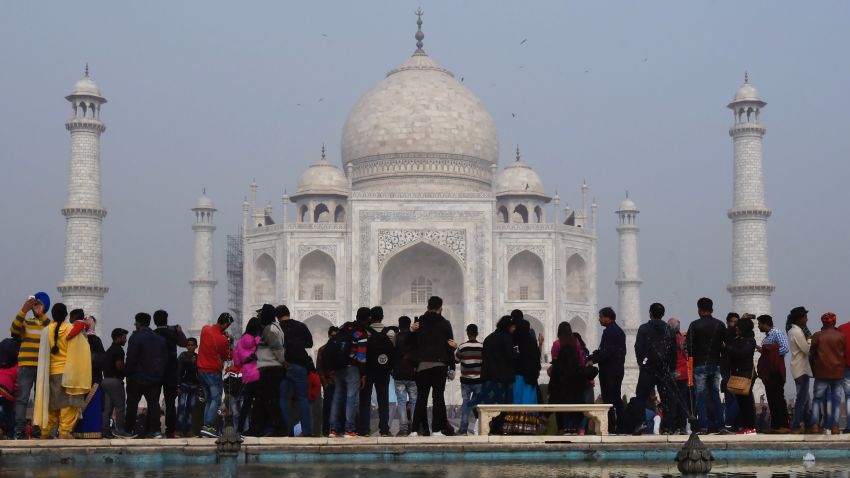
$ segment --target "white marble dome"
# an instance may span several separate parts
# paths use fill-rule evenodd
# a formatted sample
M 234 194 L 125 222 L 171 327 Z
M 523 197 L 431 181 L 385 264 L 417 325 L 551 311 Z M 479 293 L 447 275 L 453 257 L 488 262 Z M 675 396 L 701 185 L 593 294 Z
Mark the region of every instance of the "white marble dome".
M 635 203 L 629 198 L 627 196 L 621 203 L 619 210 L 620 211 L 633 212 L 637 212 L 638 210 Z
M 422 51 L 417 51 L 400 67 L 389 72 L 385 78 L 357 101 L 344 124 L 341 145 L 343 167 L 354 167 L 353 180 L 355 184 L 372 182 L 372 187 L 385 186 L 393 182 L 385 180 L 406 177 L 421 182 L 422 177 L 444 176 L 455 190 L 469 190 L 469 184 L 464 188 L 463 182 L 475 183 L 475 189 L 487 190 L 492 179 L 490 166 L 499 163 L 499 139 L 493 119 L 482 101 L 447 70 L 440 66 Z
M 214 208 L 214 204 L 212 200 L 204 193 L 198 200 L 196 204 L 195 208 L 200 209 L 210 209 Z
M 504 168 L 498 176 L 496 182 L 496 195 L 545 195 L 545 190 L 541 178 L 533 169 L 519 158 Z
M 90 78 L 90 77 L 86 76 L 76 82 L 72 90 L 71 95 L 92 96 L 101 97 L 101 93 L 96 83 Z
M 323 194 L 348 195 L 348 180 L 341 170 L 327 160 L 323 156 L 321 160 L 311 166 L 303 173 L 298 182 L 298 187 L 295 196 L 314 194 Z
M 734 98 L 734 101 L 761 101 L 758 91 L 752 85 L 748 83 L 744 83 L 737 91 Z

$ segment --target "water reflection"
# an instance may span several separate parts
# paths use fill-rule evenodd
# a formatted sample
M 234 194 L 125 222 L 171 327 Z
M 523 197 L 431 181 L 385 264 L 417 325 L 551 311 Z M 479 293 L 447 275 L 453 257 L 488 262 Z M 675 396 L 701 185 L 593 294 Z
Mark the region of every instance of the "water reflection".
M 674 465 L 651 463 L 622 463 L 590 464 L 566 462 L 531 463 L 527 462 L 498 462 L 492 463 L 474 462 L 438 463 L 394 462 L 361 464 L 352 463 L 254 464 L 240 466 L 235 474 L 217 466 L 169 466 L 146 468 L 117 464 L 94 466 L 55 465 L 48 467 L 3 467 L 0 475 L 18 478 L 203 478 L 320 478 L 326 477 L 367 478 L 407 477 L 414 478 L 607 478 L 668 478 L 681 476 Z M 836 462 L 821 462 L 808 467 L 801 462 L 741 463 L 716 463 L 711 478 L 850 478 L 846 463 Z

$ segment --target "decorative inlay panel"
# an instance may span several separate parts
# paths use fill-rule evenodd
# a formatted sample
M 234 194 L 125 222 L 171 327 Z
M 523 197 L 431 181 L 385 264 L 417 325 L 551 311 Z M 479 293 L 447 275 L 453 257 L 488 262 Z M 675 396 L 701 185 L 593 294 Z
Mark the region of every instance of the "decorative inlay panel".
M 378 263 L 381 264 L 394 251 L 414 242 L 423 241 L 440 246 L 455 255 L 463 264 L 466 260 L 466 231 L 462 229 L 458 230 L 411 229 L 380 229 L 378 233 Z

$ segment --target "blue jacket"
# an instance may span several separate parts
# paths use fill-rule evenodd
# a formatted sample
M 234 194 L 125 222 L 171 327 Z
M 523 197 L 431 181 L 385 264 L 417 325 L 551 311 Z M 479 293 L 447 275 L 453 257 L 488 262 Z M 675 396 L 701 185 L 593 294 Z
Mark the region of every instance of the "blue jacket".
M 623 374 L 626 354 L 626 339 L 625 334 L 615 321 L 603 331 L 599 348 L 592 354 L 591 358 L 595 364 L 599 365 L 600 374 L 607 375 Z
M 141 326 L 129 338 L 125 363 L 125 371 L 128 381 L 134 381 L 144 383 L 162 383 L 168 360 L 168 353 L 165 339 L 153 331 L 149 327 Z

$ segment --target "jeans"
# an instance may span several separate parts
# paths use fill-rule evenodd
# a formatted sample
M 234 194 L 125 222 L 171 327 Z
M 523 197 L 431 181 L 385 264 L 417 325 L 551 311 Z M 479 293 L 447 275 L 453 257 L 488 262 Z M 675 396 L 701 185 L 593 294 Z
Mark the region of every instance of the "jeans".
M 678 403 L 672 408 L 674 417 L 673 422 L 676 430 L 686 431 L 690 410 L 690 405 L 688 381 L 687 379 L 685 380 L 676 380 L 676 390 L 678 401 Z
M 624 406 L 621 393 L 621 387 L 624 376 L 623 369 L 611 371 L 600 369 L 599 379 L 603 403 L 612 404 L 613 408 L 609 410 L 609 433 L 613 433 L 624 430 L 625 426 L 625 420 Z
M 840 405 L 844 399 L 843 380 L 839 379 L 831 380 L 815 379 L 814 384 L 814 397 L 812 409 L 811 420 L 813 425 L 819 424 L 821 413 L 824 413 L 823 428 L 830 429 L 839 425 L 840 409 Z
M 259 383 L 259 381 L 243 384 L 241 406 L 237 414 L 237 426 L 236 428 L 239 433 L 245 432 L 248 428 L 248 419 L 251 415 L 255 398 L 257 394 Z
M 343 401 L 345 402 L 345 409 L 344 432 L 355 432 L 355 419 L 358 408 L 359 402 L 360 373 L 358 367 L 354 365 L 350 365 L 345 368 L 335 372 L 335 387 L 331 410 L 330 427 L 331 431 L 339 433 L 343 431 L 340 421 L 340 415 L 342 411 Z
M 301 429 L 304 436 L 312 436 L 312 425 L 310 404 L 308 398 L 308 372 L 306 368 L 302 366 L 294 364 L 290 364 L 283 379 L 280 384 L 280 403 L 281 413 L 286 427 L 287 435 L 293 434 L 295 424 L 292 419 L 290 411 L 290 401 L 293 389 L 295 394 L 295 401 L 298 407 L 301 424 Z
M 797 429 L 801 427 L 807 427 L 811 425 L 812 421 L 810 416 L 811 400 L 810 387 L 811 377 L 805 374 L 795 379 L 794 379 L 796 387 L 796 395 L 794 411 L 794 415 L 791 427 L 793 429 Z
M 127 387 L 127 398 L 125 424 L 127 433 L 134 433 L 135 424 L 138 411 L 138 405 L 143 395 L 147 403 L 147 421 L 144 432 L 148 434 L 161 432 L 161 421 L 159 401 L 161 389 L 161 383 L 140 382 L 135 380 L 128 380 Z
M 673 385 L 673 378 L 666 371 L 654 368 L 651 366 L 644 366 L 640 368 L 638 380 L 635 391 L 635 397 L 639 406 L 634 408 L 633 412 L 632 423 L 636 431 L 640 427 L 644 413 L 644 407 L 650 395 L 655 388 L 658 392 L 657 397 L 661 402 L 662 417 L 668 417 L 665 426 L 669 427 L 668 421 L 671 417 L 670 406 L 672 400 L 670 387 Z M 671 430 L 665 427 L 665 431 L 669 432 Z
M 220 372 L 199 372 L 198 375 L 205 399 L 204 417 L 203 424 L 206 427 L 214 427 L 216 417 L 221 404 L 223 388 L 223 380 Z
M 4 397 L 0 397 L 0 428 L 2 428 L 4 435 L 11 440 L 14 436 L 15 416 L 15 402 L 11 401 Z M 0 439 L 2 439 L 2 435 L 0 435 Z
M 720 376 L 717 365 L 706 364 L 694 367 L 694 385 L 696 397 L 696 405 L 698 414 L 700 430 L 712 430 L 716 431 L 724 428 L 724 424 L 723 407 L 720 398 L 719 390 L 720 384 Z M 706 393 L 713 404 L 715 412 L 714 423 L 708 424 L 708 414 L 706 404 Z
M 435 432 L 440 432 L 445 428 L 446 420 L 446 411 L 444 394 L 448 368 L 445 366 L 439 366 L 418 371 L 416 375 L 416 381 L 418 393 L 417 402 L 415 409 L 410 431 L 418 433 L 427 420 L 427 404 L 429 395 L 433 388 L 432 409 L 432 418 L 431 429 Z
M 848 419 L 845 430 L 850 430 L 850 368 L 845 368 L 845 371 L 843 383 L 846 410 Z
M 115 429 L 124 432 L 126 396 L 123 379 L 111 377 L 107 377 L 103 379 L 101 386 L 103 391 L 103 395 L 104 404 L 102 416 L 102 432 L 109 432 L 110 422 L 114 410 L 115 422 Z
M 366 436 L 370 434 L 371 418 L 371 400 L 372 390 L 374 387 L 378 405 L 379 423 L 379 432 L 382 434 L 389 434 L 389 394 L 388 396 L 390 376 L 388 372 L 367 371 L 365 386 L 360 390 L 359 403 L 359 411 L 357 421 L 357 431 L 359 435 Z
M 182 433 L 187 433 L 191 431 L 192 418 L 193 412 L 197 402 L 198 394 L 198 384 L 181 384 L 176 415 L 176 431 Z
M 20 366 L 18 369 L 18 393 L 15 405 L 15 433 L 23 434 L 26 427 L 26 418 L 28 405 L 32 390 L 36 379 L 37 367 L 27 366 Z
M 408 431 L 408 411 L 407 406 L 409 404 L 411 415 L 415 409 L 417 398 L 417 388 L 415 380 L 395 380 L 395 388 L 399 418 L 400 431 Z
M 477 414 L 475 408 L 478 404 L 481 393 L 482 384 L 471 384 L 461 383 L 461 396 L 463 400 L 461 410 L 461 418 L 458 433 L 462 435 L 468 432 L 469 415 L 474 412 L 477 418 Z

